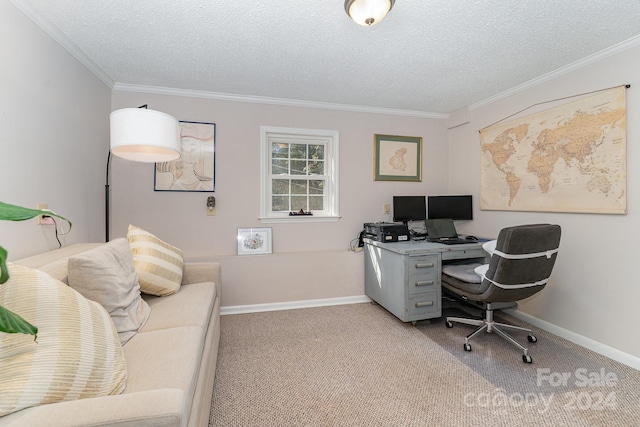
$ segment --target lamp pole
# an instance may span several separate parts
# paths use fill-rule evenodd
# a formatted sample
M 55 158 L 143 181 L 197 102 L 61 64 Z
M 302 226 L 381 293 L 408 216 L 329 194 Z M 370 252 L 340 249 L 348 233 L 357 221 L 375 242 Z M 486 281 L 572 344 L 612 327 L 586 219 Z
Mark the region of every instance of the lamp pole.
M 110 195 L 109 184 L 109 171 L 110 167 L 111 151 L 109 150 L 106 167 L 106 171 L 105 194 L 105 242 L 109 242 L 110 236 L 109 227 L 110 223 L 109 206 Z

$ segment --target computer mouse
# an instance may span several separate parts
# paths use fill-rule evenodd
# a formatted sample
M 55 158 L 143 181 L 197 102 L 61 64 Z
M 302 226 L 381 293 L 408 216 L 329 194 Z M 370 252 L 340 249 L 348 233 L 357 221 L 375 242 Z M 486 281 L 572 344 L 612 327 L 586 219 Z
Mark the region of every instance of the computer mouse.
M 478 240 L 477 237 L 470 235 L 468 235 L 464 238 L 467 240 L 471 240 L 476 241 Z

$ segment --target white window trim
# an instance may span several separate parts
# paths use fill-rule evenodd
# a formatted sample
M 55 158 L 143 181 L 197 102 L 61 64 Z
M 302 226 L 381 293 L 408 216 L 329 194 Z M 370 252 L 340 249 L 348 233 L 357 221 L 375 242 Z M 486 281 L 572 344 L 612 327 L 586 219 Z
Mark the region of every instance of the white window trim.
M 260 131 L 261 135 L 260 198 L 260 215 L 258 219 L 263 223 L 335 222 L 339 220 L 339 131 L 279 127 L 261 126 Z M 268 142 L 268 135 L 273 133 L 288 134 L 294 136 L 318 136 L 327 137 L 332 140 L 327 146 L 327 151 L 325 156 L 327 163 L 327 173 L 328 179 L 326 183 L 327 197 L 327 214 L 307 216 L 290 216 L 286 213 L 277 214 L 271 213 L 269 208 L 271 201 L 271 181 L 270 177 L 271 165 L 271 152 Z

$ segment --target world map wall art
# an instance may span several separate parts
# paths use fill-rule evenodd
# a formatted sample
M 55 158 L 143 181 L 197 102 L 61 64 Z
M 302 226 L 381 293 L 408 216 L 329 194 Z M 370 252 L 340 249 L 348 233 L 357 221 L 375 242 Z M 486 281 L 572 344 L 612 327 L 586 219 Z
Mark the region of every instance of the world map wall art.
M 615 214 L 626 214 L 626 89 L 624 85 L 616 88 L 604 90 L 572 102 L 524 117 L 490 126 L 480 131 L 481 147 L 481 176 L 480 209 L 485 210 L 504 210 Z

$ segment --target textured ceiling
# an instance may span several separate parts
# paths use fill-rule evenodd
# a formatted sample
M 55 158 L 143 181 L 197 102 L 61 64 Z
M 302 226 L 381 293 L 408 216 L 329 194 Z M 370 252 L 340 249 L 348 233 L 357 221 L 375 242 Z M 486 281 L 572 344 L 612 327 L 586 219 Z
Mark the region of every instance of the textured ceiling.
M 342 0 L 11 0 L 39 23 L 63 34 L 72 50 L 76 47 L 113 83 L 196 91 L 433 113 L 446 113 L 477 103 L 637 36 L 640 32 L 640 4 L 638 0 L 397 0 L 387 19 L 368 29 L 357 25 L 345 14 Z

